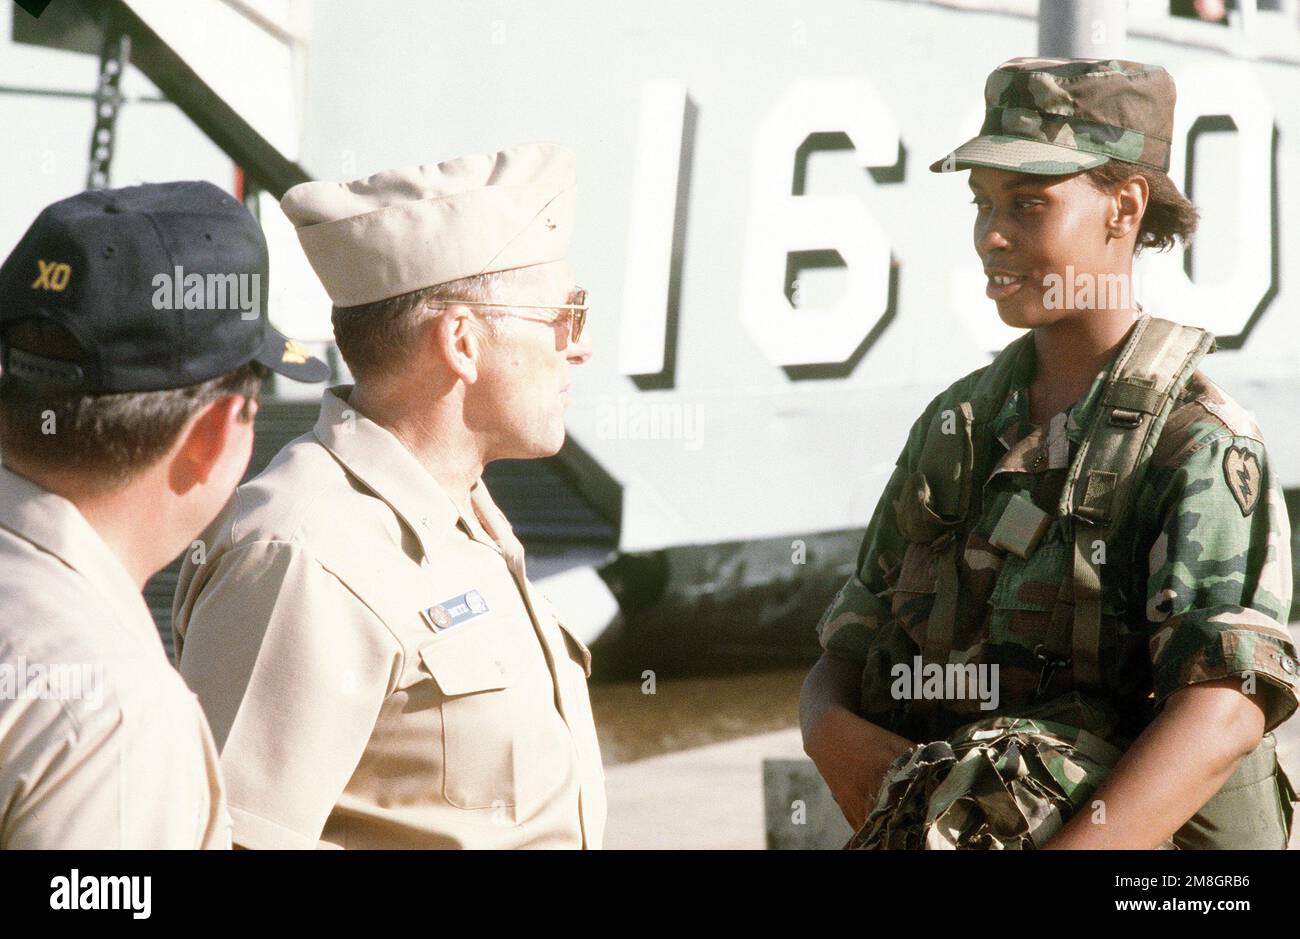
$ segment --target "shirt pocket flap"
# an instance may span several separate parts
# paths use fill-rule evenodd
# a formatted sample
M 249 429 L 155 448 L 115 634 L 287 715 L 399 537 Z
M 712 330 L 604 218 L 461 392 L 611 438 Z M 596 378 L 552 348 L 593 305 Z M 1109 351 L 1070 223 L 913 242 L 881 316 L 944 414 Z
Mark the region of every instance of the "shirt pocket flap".
M 505 660 L 491 649 L 464 642 L 450 642 L 446 640 L 425 645 L 419 649 L 421 659 L 444 695 L 455 696 L 509 688 L 512 683 L 512 676 Z
M 988 602 L 995 609 L 1033 612 L 1051 612 L 1059 602 L 1073 607 L 1073 545 L 1045 538 L 1027 560 L 1008 553 L 999 574 L 999 579 Z M 1121 609 L 1108 591 L 1103 590 L 1101 608 L 1106 616 L 1118 616 Z

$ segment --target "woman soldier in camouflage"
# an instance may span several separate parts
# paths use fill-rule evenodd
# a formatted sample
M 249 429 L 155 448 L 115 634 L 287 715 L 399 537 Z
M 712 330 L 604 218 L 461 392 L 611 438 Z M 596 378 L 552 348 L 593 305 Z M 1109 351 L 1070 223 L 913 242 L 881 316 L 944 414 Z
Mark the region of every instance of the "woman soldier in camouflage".
M 1254 419 L 1195 367 L 1215 343 L 1207 332 L 1144 314 L 1128 291 L 1135 252 L 1189 239 L 1197 214 L 1168 178 L 1175 91 L 1165 70 L 1128 61 L 1014 59 L 989 75 L 982 133 L 930 168 L 938 172 L 969 169 L 975 208 L 974 242 L 1003 322 L 1030 330 L 995 359 L 938 395 L 914 424 L 864 538 L 857 572 L 839 592 L 818 627 L 824 654 L 807 679 L 800 704 L 804 743 L 856 833 L 855 847 L 1285 847 L 1294 796 L 1276 761 L 1272 730 L 1296 710 L 1296 654 L 1286 627 L 1292 592 L 1288 520 Z

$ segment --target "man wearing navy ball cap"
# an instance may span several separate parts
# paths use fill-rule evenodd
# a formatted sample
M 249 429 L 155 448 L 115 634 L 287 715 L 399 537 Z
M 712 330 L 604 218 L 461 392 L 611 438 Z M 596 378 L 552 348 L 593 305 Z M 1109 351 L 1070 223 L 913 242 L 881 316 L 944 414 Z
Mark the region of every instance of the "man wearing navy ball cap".
M 329 369 L 266 322 L 267 250 L 260 228 L 241 203 L 208 182 L 175 182 L 87 192 L 56 202 L 41 213 L 0 268 L 0 807 L 0 848 L 221 848 L 230 846 L 230 826 L 213 738 L 199 705 L 168 661 L 140 591 L 148 579 L 186 549 L 228 500 L 250 457 L 259 390 L 268 369 L 302 381 L 322 381 Z

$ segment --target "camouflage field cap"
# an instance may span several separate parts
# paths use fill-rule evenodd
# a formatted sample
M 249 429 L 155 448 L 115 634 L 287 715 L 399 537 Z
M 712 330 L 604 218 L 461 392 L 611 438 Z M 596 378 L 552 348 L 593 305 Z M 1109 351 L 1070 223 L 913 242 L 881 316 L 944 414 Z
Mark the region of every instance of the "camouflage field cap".
M 1033 174 L 1060 175 L 1093 168 L 1114 159 L 1168 171 L 1176 94 L 1173 80 L 1162 67 L 1123 60 L 1031 58 L 1022 56 L 1003 63 L 988 76 L 985 88 L 986 116 L 979 135 L 929 166 L 933 172 L 950 172 L 980 166 Z

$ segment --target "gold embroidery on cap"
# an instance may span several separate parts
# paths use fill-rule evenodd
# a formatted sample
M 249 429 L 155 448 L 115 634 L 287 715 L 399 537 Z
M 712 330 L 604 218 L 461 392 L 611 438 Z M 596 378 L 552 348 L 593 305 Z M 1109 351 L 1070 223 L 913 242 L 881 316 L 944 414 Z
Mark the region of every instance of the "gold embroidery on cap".
M 308 351 L 296 341 L 291 339 L 286 339 L 284 351 L 282 357 L 282 362 L 293 364 L 305 364 L 309 356 Z
M 71 268 L 68 263 L 60 262 L 54 262 L 38 259 L 38 278 L 31 284 L 31 289 L 42 289 L 61 293 L 68 285 L 71 274 Z

